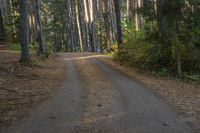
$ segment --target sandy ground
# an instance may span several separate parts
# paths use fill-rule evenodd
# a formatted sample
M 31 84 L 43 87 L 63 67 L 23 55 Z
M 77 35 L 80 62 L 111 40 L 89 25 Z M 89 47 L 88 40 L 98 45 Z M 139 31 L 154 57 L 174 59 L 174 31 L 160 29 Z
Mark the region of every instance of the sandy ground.
M 48 60 L 44 60 L 40 58 L 33 57 L 34 61 L 34 64 L 30 66 L 22 66 L 18 63 L 20 54 L 21 53 L 8 51 L 0 51 L 0 129 L 8 126 L 17 121 L 21 120 L 22 117 L 27 116 L 27 112 L 33 108 L 38 102 L 48 97 L 55 88 L 63 81 L 64 72 L 64 66 L 60 61 L 59 62 L 54 54 Z
M 99 60 L 113 62 L 109 59 L 101 56 L 88 53 L 71 53 L 67 54 L 60 54 L 60 58 L 66 65 L 67 78 L 62 86 L 57 86 L 58 90 L 52 97 L 39 105 L 30 112 L 29 117 L 25 118 L 22 122 L 18 122 L 14 124 L 8 129 L 1 133 L 71 133 L 191 133 L 190 129 L 186 123 L 180 121 L 176 113 L 168 104 L 165 104 L 161 98 L 155 95 L 145 87 L 134 80 L 132 77 L 128 76 L 117 69 L 119 65 L 115 64 L 113 67 Z
M 144 85 L 151 91 L 159 97 L 165 102 L 174 108 L 178 113 L 178 115 L 181 121 L 188 123 L 188 124 L 193 130 L 193 132 L 198 133 L 200 132 L 200 85 L 191 83 L 188 83 L 174 79 L 156 77 L 147 72 L 143 72 L 137 69 L 128 67 L 122 66 L 118 63 L 112 59 L 107 57 L 97 58 L 111 67 L 129 76 L 138 82 Z

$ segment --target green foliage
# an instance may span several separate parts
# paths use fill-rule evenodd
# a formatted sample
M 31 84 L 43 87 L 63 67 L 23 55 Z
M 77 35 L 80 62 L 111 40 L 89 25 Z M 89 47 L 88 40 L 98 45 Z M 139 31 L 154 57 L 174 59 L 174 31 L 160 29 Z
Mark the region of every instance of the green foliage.
M 121 62 L 123 64 L 132 65 L 137 66 L 146 67 L 149 62 L 151 62 L 150 59 L 151 59 L 150 57 L 151 53 L 150 55 L 151 50 L 154 46 L 154 44 L 150 42 L 145 40 L 145 33 L 142 31 L 138 32 L 133 29 L 131 25 L 126 32 L 126 33 L 124 36 L 124 40 L 125 40 L 123 45 L 116 55 L 115 58 Z
M 48 43 L 46 47 L 47 47 L 47 53 L 56 52 L 62 52 L 64 48 L 64 52 L 65 51 L 68 51 L 68 49 L 63 47 L 65 47 L 66 44 L 68 47 L 68 38 L 63 37 L 67 34 L 68 34 L 67 27 L 67 21 L 68 21 L 65 11 L 66 13 L 66 1 L 64 0 L 48 1 L 50 0 L 45 0 L 41 1 L 41 13 L 43 26 L 45 39 L 45 43 Z M 75 19 L 75 16 L 73 16 L 73 19 Z M 50 18 L 52 19 L 49 19 Z
M 111 51 L 115 52 L 118 51 L 118 46 L 117 42 L 116 42 L 112 44 L 111 47 Z
M 46 42 L 46 55 L 48 55 L 49 56 L 52 52 L 53 54 L 53 49 L 54 51 L 53 46 L 51 43 Z
M 162 38 L 161 40 L 158 35 L 158 31 L 156 29 L 156 24 L 153 22 L 149 22 L 144 26 L 143 30 L 137 31 L 135 30 L 134 26 L 130 25 L 127 27 L 124 33 L 124 41 L 123 45 L 120 50 L 116 53 L 115 54 L 115 59 L 119 61 L 122 64 L 130 65 L 131 66 L 138 67 L 143 69 L 147 69 L 153 72 L 153 74 L 161 76 L 176 76 L 176 50 L 175 45 L 169 44 L 162 42 Z M 182 69 L 185 72 L 200 72 L 200 49 L 199 44 L 198 37 L 195 37 L 195 35 L 187 30 L 179 29 L 183 31 L 179 35 L 180 39 L 182 36 L 183 38 L 179 43 L 181 53 L 181 57 Z M 184 74 L 184 78 L 189 80 L 192 81 L 198 81 L 199 77 L 197 76 Z M 190 34 L 189 33 L 191 34 L 190 39 L 186 36 Z M 188 38 L 190 40 L 184 41 L 186 40 L 183 40 Z
M 144 3 L 144 7 L 136 9 L 136 12 L 142 14 L 142 19 L 145 20 L 141 27 L 139 31 L 134 30 L 136 29 L 132 24 L 127 26 L 127 24 L 122 23 L 123 28 L 124 32 L 124 43 L 121 49 L 115 54 L 115 58 L 120 61 L 120 63 L 129 65 L 134 66 L 152 71 L 154 74 L 162 76 L 176 76 L 178 71 L 177 62 L 181 63 L 181 68 L 183 72 L 183 78 L 191 81 L 195 81 L 199 82 L 199 78 L 198 74 L 200 71 L 200 13 L 200 2 L 197 0 L 188 1 L 188 4 L 183 0 L 178 0 L 174 1 L 165 1 L 157 7 L 157 15 L 155 12 L 154 6 L 152 2 Z M 180 56 L 182 58 L 176 58 Z
M 200 82 L 200 75 L 199 75 L 192 73 L 185 73 L 183 78 L 187 81 L 199 82 L 198 83 Z
M 155 7 L 154 6 L 153 2 L 149 3 L 151 2 L 148 3 L 144 3 L 144 6 L 140 9 L 139 10 L 140 13 L 141 11 L 144 16 L 145 20 L 150 21 L 154 20 L 156 16 L 154 16 L 154 11 L 155 13 L 154 8 L 151 7 Z
M 154 70 L 151 72 L 155 75 L 163 77 L 167 77 L 171 76 L 169 70 L 165 68 L 158 68 Z
M 21 46 L 20 42 L 12 42 L 10 43 L 9 44 L 9 49 L 15 51 L 21 51 Z M 34 44 L 29 44 L 29 47 L 30 51 L 37 51 L 38 48 L 39 47 Z

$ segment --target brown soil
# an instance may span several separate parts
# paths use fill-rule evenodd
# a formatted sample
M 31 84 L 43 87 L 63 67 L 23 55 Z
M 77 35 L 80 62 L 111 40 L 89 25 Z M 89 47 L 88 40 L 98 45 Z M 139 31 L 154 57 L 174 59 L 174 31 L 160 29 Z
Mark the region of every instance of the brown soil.
M 52 91 L 60 84 L 61 84 L 64 78 L 65 69 L 64 68 L 64 64 L 57 59 L 56 55 L 49 56 L 51 57 L 47 60 L 43 59 L 40 57 L 33 56 L 34 61 L 33 65 L 27 66 L 21 66 L 18 62 L 20 57 L 20 53 L 16 52 L 6 51 L 0 51 L 0 129 L 9 126 L 13 121 L 20 120 L 22 116 L 26 116 L 28 111 L 37 103 L 43 99 L 49 97 Z
M 174 79 L 164 78 L 154 76 L 151 74 L 147 72 L 141 72 L 141 71 L 134 68 L 126 67 L 122 66 L 118 63 L 107 57 L 99 58 L 99 60 L 109 65 L 113 68 L 118 70 L 127 75 L 128 75 L 144 85 L 160 97 L 165 101 L 176 109 L 181 120 L 187 123 L 188 123 L 195 133 L 199 133 L 200 131 L 200 85 L 195 84 L 191 83 L 186 83 L 182 81 Z

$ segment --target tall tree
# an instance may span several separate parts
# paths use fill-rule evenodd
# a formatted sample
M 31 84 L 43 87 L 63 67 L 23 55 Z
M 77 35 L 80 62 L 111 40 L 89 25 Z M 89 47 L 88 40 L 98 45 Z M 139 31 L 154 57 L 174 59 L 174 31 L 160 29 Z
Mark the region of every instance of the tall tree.
M 29 31 L 28 16 L 28 0 L 21 0 L 19 1 L 20 13 L 20 23 L 21 39 L 21 60 L 19 60 L 23 63 L 26 63 L 30 61 L 29 45 Z
M 83 49 L 83 43 L 81 29 L 80 15 L 79 9 L 79 5 L 80 3 L 76 0 L 75 1 L 76 6 L 75 4 L 76 8 L 75 6 L 76 10 L 76 15 L 77 25 L 79 38 L 80 50 L 82 53 Z
M 105 7 L 104 11 L 105 9 L 104 13 L 105 11 L 104 16 L 104 20 L 105 26 L 106 36 L 107 50 L 109 53 L 111 50 L 111 33 L 110 35 L 111 31 L 111 27 L 110 20 L 111 20 L 109 14 L 110 14 L 109 1 L 108 0 L 104 0 L 104 9 Z
M 43 32 L 43 28 L 41 20 L 40 12 L 40 8 L 39 1 L 37 0 L 35 0 L 35 9 L 36 13 L 35 11 L 35 16 L 37 24 L 37 33 L 38 31 L 37 36 L 39 43 L 38 54 L 44 54 L 45 52 L 45 46 Z
M 123 43 L 122 37 L 122 33 L 121 18 L 121 13 L 120 0 L 114 0 L 115 10 L 116 17 L 117 29 L 117 35 L 118 47 L 120 48 L 122 43 Z
M 66 0 L 66 9 L 67 21 L 67 25 L 69 36 L 71 46 L 70 47 L 71 52 L 73 52 L 75 49 L 75 45 L 74 32 L 74 28 L 72 20 L 71 4 L 71 1 L 70 0 Z
M 5 38 L 4 28 L 3 19 L 2 13 L 1 9 L 2 10 L 0 5 L 0 41 L 3 41 Z

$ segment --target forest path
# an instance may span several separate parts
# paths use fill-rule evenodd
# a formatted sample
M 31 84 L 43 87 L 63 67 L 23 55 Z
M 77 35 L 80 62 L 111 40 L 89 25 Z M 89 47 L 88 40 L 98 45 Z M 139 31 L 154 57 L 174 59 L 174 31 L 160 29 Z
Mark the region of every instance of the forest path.
M 10 131 L 6 131 L 6 133 L 190 133 L 190 131 L 185 124 L 180 122 L 177 118 L 176 114 L 166 105 L 159 99 L 141 85 L 136 82 L 127 76 L 115 70 L 98 60 L 101 56 L 88 53 L 70 53 L 68 54 L 60 54 L 61 59 L 65 61 L 67 69 L 67 80 L 59 89 L 57 93 L 55 93 L 53 97 L 32 110 L 29 117 L 24 119 L 21 123 L 10 128 Z

